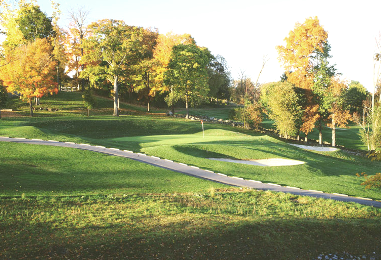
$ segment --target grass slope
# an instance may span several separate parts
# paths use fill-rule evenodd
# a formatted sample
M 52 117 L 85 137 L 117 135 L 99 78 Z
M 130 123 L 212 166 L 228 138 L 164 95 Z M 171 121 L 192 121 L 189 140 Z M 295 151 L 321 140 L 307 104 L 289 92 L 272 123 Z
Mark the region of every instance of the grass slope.
M 380 254 L 379 247 L 381 240 L 381 210 L 352 203 L 346 203 L 285 194 L 233 188 L 179 174 L 126 159 L 73 149 L 10 143 L 0 143 L 0 254 L 1 259 L 25 259 L 42 258 L 65 259 L 102 259 L 106 258 L 143 259 L 316 259 L 319 254 L 347 252 L 356 255 Z M 319 153 L 302 150 L 270 137 L 220 125 L 206 124 L 205 139 L 202 134 L 200 123 L 154 116 L 123 116 L 119 118 L 108 116 L 85 117 L 78 114 L 68 115 L 73 107 L 60 115 L 44 112 L 44 117 L 0 120 L 0 135 L 19 137 L 49 139 L 103 145 L 142 152 L 198 166 L 231 175 L 289 185 L 366 197 L 380 198 L 378 189 L 365 191 L 355 173 L 365 171 L 369 174 L 379 171 L 381 164 L 364 158 L 349 155 L 343 152 Z M 285 167 L 260 167 L 212 161 L 208 157 L 226 157 L 240 159 L 287 158 L 306 161 L 306 165 Z M 51 106 L 57 103 L 53 100 Z

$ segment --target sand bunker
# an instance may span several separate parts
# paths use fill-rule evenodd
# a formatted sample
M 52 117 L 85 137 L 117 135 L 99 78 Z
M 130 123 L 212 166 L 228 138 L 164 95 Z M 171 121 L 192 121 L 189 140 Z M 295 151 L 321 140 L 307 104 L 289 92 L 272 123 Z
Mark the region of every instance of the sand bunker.
M 302 161 L 277 158 L 266 159 L 254 160 L 235 160 L 231 159 L 215 158 L 209 158 L 210 160 L 214 160 L 228 162 L 244 164 L 259 166 L 287 166 L 300 165 L 306 163 Z
M 294 144 L 290 144 L 290 145 L 298 147 L 306 150 L 310 150 L 322 152 L 330 152 L 339 150 L 337 148 L 329 147 L 312 146 L 300 145 Z

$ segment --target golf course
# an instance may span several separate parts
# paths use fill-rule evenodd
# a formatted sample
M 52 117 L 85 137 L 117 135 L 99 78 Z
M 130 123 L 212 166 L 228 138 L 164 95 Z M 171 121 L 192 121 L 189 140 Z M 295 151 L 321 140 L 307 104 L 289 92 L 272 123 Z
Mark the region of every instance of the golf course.
M 191 176 L 130 159 L 89 151 L 70 148 L 19 143 L 0 142 L 0 237 L 0 258 L 5 259 L 270 259 L 318 259 L 320 255 L 337 254 L 349 254 L 355 256 L 378 257 L 381 240 L 381 209 L 353 203 L 231 186 Z M 366 189 L 361 183 L 365 180 L 355 175 L 364 172 L 372 176 L 380 171 L 381 163 L 340 149 L 326 152 L 302 149 L 280 139 L 253 131 L 221 124 L 205 122 L 203 133 L 200 122 L 165 116 L 160 110 L 147 113 L 142 109 L 126 104 L 121 104 L 121 115 L 117 117 L 109 116 L 111 100 L 99 98 L 97 110 L 89 118 L 81 105 L 80 93 L 61 93 L 44 100 L 44 106 L 57 108 L 56 113 L 44 110 L 35 113 L 35 117 L 26 117 L 21 113 L 0 119 L 0 136 L 6 137 L 47 140 L 112 148 L 168 160 L 233 177 L 298 188 L 365 198 L 376 201 L 381 201 L 380 189 Z M 264 159 L 296 160 L 304 163 L 285 166 L 261 166 L 231 162 L 229 160 L 253 161 Z M 356 141 L 338 137 L 338 143 L 356 145 Z M 346 135 L 356 135 L 354 127 L 345 131 Z

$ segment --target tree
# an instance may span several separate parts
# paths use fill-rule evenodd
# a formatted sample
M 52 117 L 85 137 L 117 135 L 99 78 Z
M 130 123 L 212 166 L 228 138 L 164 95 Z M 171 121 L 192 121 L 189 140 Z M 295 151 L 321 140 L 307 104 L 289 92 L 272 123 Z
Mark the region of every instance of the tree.
M 186 118 L 189 118 L 189 103 L 196 103 L 207 95 L 209 91 L 208 82 L 208 74 L 207 67 L 211 56 L 209 51 L 205 48 L 200 48 L 194 44 L 185 45 L 181 44 L 174 47 L 173 48 L 171 59 L 168 66 L 169 70 L 165 74 L 165 81 L 167 86 L 173 86 L 173 91 L 181 97 L 185 101 L 186 107 Z
M 6 1 L 1 1 L 0 4 L 1 9 L 0 11 L 0 15 L 1 33 L 7 35 L 1 46 L 6 50 L 11 50 L 25 43 L 26 41 L 20 29 L 16 20 L 17 19 L 19 10 L 15 6 L 10 4 Z M 20 9 L 21 7 L 20 3 L 19 5 Z
M 155 63 L 153 59 L 153 55 L 154 49 L 157 43 L 158 32 L 150 29 L 143 29 L 143 38 L 142 43 L 143 47 L 142 49 L 143 55 L 141 60 L 138 64 L 134 66 L 133 78 L 134 84 L 134 89 L 139 95 L 139 99 L 147 99 L 147 111 L 150 112 L 150 102 L 156 95 L 156 89 L 154 88 L 155 82 L 154 83 L 155 75 Z
M 346 109 L 345 97 L 348 86 L 346 83 L 335 77 L 332 77 L 330 86 L 326 95 L 327 103 L 331 104 L 329 109 L 331 122 L 328 126 L 332 128 L 332 146 L 336 146 L 336 126 L 342 127 L 346 127 L 347 124 L 351 117 L 349 110 Z
M 99 79 L 99 77 L 106 79 L 114 86 L 114 116 L 119 116 L 118 105 L 119 105 L 118 86 L 121 77 L 131 69 L 131 66 L 137 64 L 142 56 L 141 49 L 141 43 L 143 35 L 141 28 L 134 27 L 126 25 L 123 21 L 117 20 L 101 20 L 92 24 L 88 27 L 91 31 L 91 36 L 84 41 L 84 48 L 86 53 L 82 59 L 81 64 L 88 64 L 82 74 L 81 72 L 81 77 L 89 78 L 90 82 L 94 82 Z
M 38 38 L 43 39 L 41 38 L 46 38 L 54 36 L 55 32 L 53 28 L 52 22 L 52 18 L 47 17 L 47 15 L 41 11 L 39 6 L 32 4 L 24 4 L 21 8 L 19 12 L 18 17 L 16 20 L 18 24 L 20 30 L 27 41 L 33 41 Z
M 351 81 L 351 82 L 348 87 L 349 87 L 345 97 L 346 103 L 348 104 L 351 114 L 356 113 L 363 115 L 363 103 L 366 99 L 368 95 L 368 91 L 366 89 L 360 82 L 356 81 Z
M 226 61 L 222 56 L 218 55 L 216 56 L 212 56 L 210 62 L 208 66 L 208 73 L 209 79 L 208 83 L 210 91 L 208 96 L 212 98 L 230 100 L 230 91 L 231 79 L 229 70 L 227 66 Z
M 323 46 L 323 52 L 317 49 L 313 52 L 312 57 L 314 78 L 313 83 L 312 90 L 313 98 L 313 102 L 319 106 L 318 111 L 318 118 L 317 120 L 319 129 L 319 144 L 321 145 L 323 141 L 322 130 L 323 125 L 323 121 L 328 119 L 329 115 L 329 111 L 331 108 L 332 104 L 329 99 L 327 101 L 327 92 L 329 88 L 331 83 L 331 79 L 336 73 L 336 69 L 332 66 L 329 65 L 328 59 L 331 58 L 330 51 L 331 47 L 328 42 L 325 42 Z
M 171 58 L 173 47 L 180 44 L 196 44 L 195 40 L 188 34 L 178 35 L 171 32 L 164 35 L 162 34 L 158 35 L 157 42 L 153 54 L 153 69 L 154 79 L 152 83 L 152 91 L 163 93 L 170 91 L 170 87 L 164 83 L 165 73 L 169 68 L 168 67 Z
M 325 53 L 324 48 L 326 46 L 328 34 L 321 26 L 317 17 L 313 18 L 309 18 L 302 24 L 297 23 L 293 31 L 290 31 L 289 36 L 285 38 L 286 44 L 285 46 L 277 46 L 277 50 L 279 55 L 279 60 L 283 65 L 286 72 L 287 80 L 297 87 L 307 90 L 312 90 L 314 83 L 316 64 L 314 64 L 314 60 L 318 52 Z M 303 116 L 303 124 L 300 129 L 307 135 L 310 133 L 315 126 L 315 122 L 319 119 L 319 106 L 314 100 L 312 91 L 307 91 L 306 102 L 304 108 L 305 112 Z
M 303 96 L 301 91 L 296 88 L 288 82 L 276 82 L 274 83 L 269 83 L 262 86 L 261 95 L 261 101 L 264 107 L 266 108 L 269 118 L 273 120 L 277 130 L 281 136 L 287 138 L 291 136 L 297 136 L 299 133 L 300 126 L 302 123 L 302 118 L 303 112 L 302 108 L 303 102 Z
M 39 98 L 47 94 L 58 93 L 57 84 L 55 81 L 56 62 L 53 57 L 53 50 L 51 45 L 47 39 L 36 39 L 35 41 L 19 47 L 6 55 L 6 64 L 1 68 L 0 77 L 7 89 L 8 92 L 17 92 L 22 95 L 23 98 L 27 100 L 30 106 L 30 115 L 33 116 L 33 109 L 32 102 L 33 98 Z
M 84 84 L 83 79 L 79 79 L 80 72 L 84 70 L 84 64 L 80 64 L 81 59 L 84 55 L 83 41 L 88 35 L 88 30 L 86 22 L 89 12 L 83 8 L 79 8 L 77 11 L 71 10 L 69 13 L 70 19 L 67 47 L 67 51 L 69 62 L 69 71 L 75 71 L 75 79 L 79 89 L 80 86 L 83 92 L 84 89 Z
M 92 94 L 90 88 L 83 93 L 82 97 L 84 104 L 84 105 L 87 110 L 87 116 L 90 116 L 90 110 L 93 109 L 96 104 L 96 101 Z

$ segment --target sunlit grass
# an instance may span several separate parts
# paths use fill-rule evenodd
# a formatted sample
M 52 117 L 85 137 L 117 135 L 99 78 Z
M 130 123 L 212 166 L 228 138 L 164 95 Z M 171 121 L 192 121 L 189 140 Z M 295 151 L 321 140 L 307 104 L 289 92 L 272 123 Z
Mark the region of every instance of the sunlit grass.
M 323 253 L 349 252 L 356 255 L 379 253 L 381 218 L 381 210 L 352 203 L 346 203 L 287 194 L 232 188 L 216 183 L 187 176 L 126 159 L 73 149 L 0 142 L 0 259 L 99 259 L 103 258 L 124 259 L 312 259 Z M 200 123 L 165 117 L 130 115 L 117 118 L 110 116 L 93 116 L 89 118 L 74 110 L 81 100 L 73 100 L 65 105 L 66 97 L 62 97 L 60 109 L 63 113 L 54 117 L 52 111 L 43 117 L 6 119 L 0 120 L 0 135 L 5 136 L 76 142 L 122 148 L 157 156 L 248 179 L 255 179 L 279 184 L 380 199 L 379 190 L 365 190 L 360 184 L 363 180 L 356 177 L 354 173 L 365 171 L 370 174 L 379 171 L 381 164 L 340 151 L 327 153 L 305 151 L 273 138 L 244 130 L 216 124 L 205 124 L 205 136 L 203 137 Z M 259 167 L 207 160 L 211 157 L 242 159 L 285 158 L 306 161 L 305 165 L 281 167 Z M 58 104 L 52 99 L 51 106 Z
M 147 259 L 151 258 L 166 259 L 247 259 L 309 259 L 323 252 L 350 252 L 354 254 L 370 253 L 378 250 L 380 235 L 377 228 L 380 224 L 381 211 L 377 209 L 327 200 L 296 196 L 287 194 L 235 189 L 216 189 L 213 194 L 209 192 L 193 193 L 160 194 L 140 196 L 130 195 L 111 197 L 90 196 L 72 197 L 40 197 L 36 199 L 29 198 L 10 200 L 0 200 L 1 208 L 1 224 L 0 234 L 3 242 L 0 246 L 0 256 L 6 258 L 34 257 L 83 258 L 99 258 L 99 256 Z M 12 227 L 18 233 L 5 232 Z

